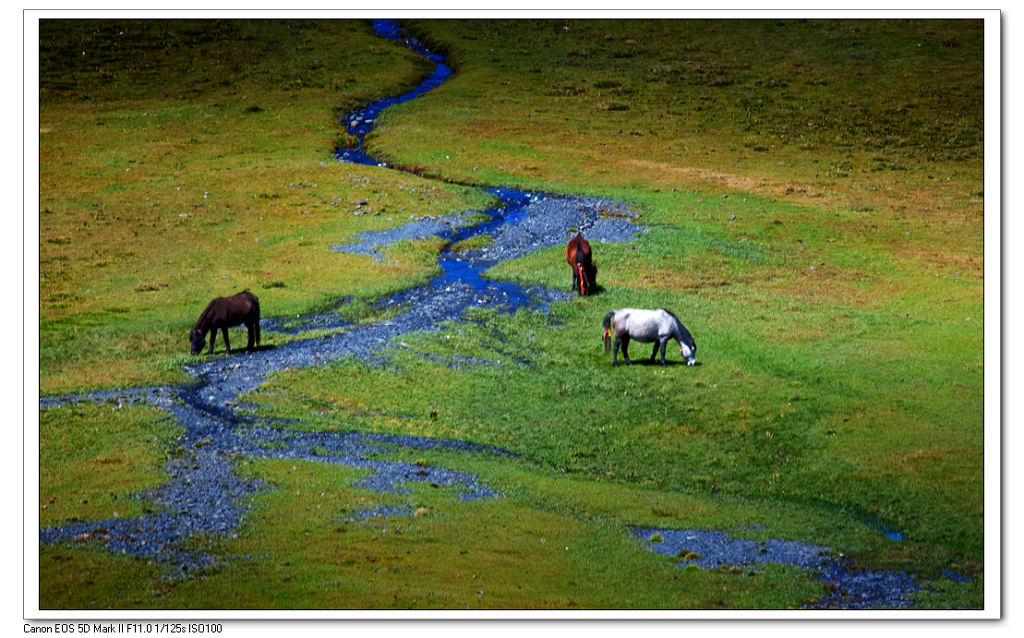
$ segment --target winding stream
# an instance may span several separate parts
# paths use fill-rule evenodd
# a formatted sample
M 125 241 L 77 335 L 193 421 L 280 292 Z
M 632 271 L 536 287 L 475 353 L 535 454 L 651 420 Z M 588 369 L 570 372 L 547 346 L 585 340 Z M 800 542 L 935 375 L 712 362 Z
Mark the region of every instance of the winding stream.
M 245 498 L 264 487 L 259 483 L 242 480 L 232 471 L 238 457 L 283 458 L 342 464 L 369 470 L 359 486 L 381 492 L 408 493 L 407 484 L 418 483 L 451 488 L 459 499 L 491 498 L 497 494 L 472 474 L 379 457 L 414 458 L 417 450 L 442 448 L 468 453 L 509 455 L 509 451 L 460 441 L 380 434 L 295 431 L 285 423 L 272 423 L 249 416 L 238 398 L 262 385 L 273 371 L 326 364 L 350 355 L 386 366 L 387 352 L 398 338 L 411 332 L 437 330 L 442 322 L 458 319 L 468 306 L 488 306 L 514 311 L 572 297 L 568 291 L 487 279 L 482 273 L 496 263 L 564 242 L 571 228 L 591 229 L 595 240 L 629 240 L 639 229 L 625 221 L 601 219 L 601 210 L 625 208 L 609 201 L 490 189 L 500 203 L 485 212 L 489 220 L 469 227 L 464 222 L 477 211 L 468 211 L 447 220 L 423 220 L 378 233 L 364 233 L 357 242 L 334 249 L 380 256 L 377 249 L 399 240 L 438 235 L 452 240 L 452 228 L 457 226 L 459 240 L 487 232 L 496 238 L 490 247 L 458 254 L 446 249 L 439 257 L 440 275 L 425 284 L 379 300 L 378 304 L 408 308 L 386 320 L 365 324 L 349 324 L 342 315 L 319 315 L 289 322 L 288 331 L 297 334 L 310 329 L 341 327 L 343 331 L 329 336 L 294 340 L 279 346 L 226 357 L 203 358 L 185 367 L 197 382 L 183 387 L 160 386 L 39 398 L 41 410 L 78 401 L 114 405 L 149 404 L 171 412 L 183 430 L 165 467 L 169 479 L 158 488 L 136 495 L 153 503 L 159 511 L 137 517 L 75 522 L 39 530 L 42 544 L 68 540 L 101 542 L 115 552 L 149 557 L 167 566 L 171 573 L 186 573 L 216 563 L 218 557 L 186 549 L 187 540 L 197 534 L 233 534 L 246 515 Z M 382 108 L 417 97 L 440 83 L 452 73 L 435 55 L 427 53 L 438 65 L 423 84 L 405 95 L 376 102 L 350 115 L 348 125 L 359 140 L 359 148 L 338 152 L 339 161 L 378 165 L 362 148 L 363 140 Z M 408 513 L 404 507 L 360 511 L 355 517 Z M 261 323 L 264 330 L 281 330 L 278 319 L 268 316 Z M 394 22 L 377 22 L 378 33 L 396 33 Z
M 489 279 L 483 273 L 499 262 L 565 242 L 576 229 L 584 230 L 590 242 L 627 241 L 645 230 L 631 223 L 625 205 L 607 200 L 490 189 L 501 203 L 484 212 L 490 221 L 468 226 L 469 211 L 444 219 L 422 219 L 385 231 L 363 233 L 353 242 L 332 248 L 383 259 L 379 249 L 395 241 L 433 236 L 454 240 L 453 227 L 457 227 L 459 240 L 486 233 L 494 239 L 487 247 L 455 254 L 448 248 L 438 257 L 441 274 L 425 284 L 379 300 L 378 304 L 409 308 L 383 321 L 352 325 L 342 315 L 329 313 L 292 320 L 286 328 L 273 316 L 261 322 L 265 330 L 286 330 L 295 334 L 318 328 L 342 328 L 337 335 L 297 340 L 254 352 L 199 360 L 185 367 L 196 383 L 180 387 L 163 386 L 40 398 L 40 409 L 82 401 L 117 405 L 148 404 L 169 411 L 184 430 L 165 468 L 169 478 L 161 487 L 136 495 L 155 504 L 158 510 L 138 517 L 76 522 L 40 530 L 40 543 L 74 540 L 104 543 L 113 552 L 147 557 L 166 566 L 173 577 L 218 563 L 219 557 L 186 548 L 195 534 L 233 534 L 247 514 L 246 498 L 265 486 L 239 478 L 232 470 L 240 457 L 283 458 L 339 464 L 367 469 L 368 474 L 358 485 L 378 492 L 403 493 L 406 484 L 418 482 L 449 489 L 461 499 L 491 498 L 497 494 L 472 474 L 408 462 L 419 450 L 443 448 L 473 454 L 511 455 L 506 450 L 459 441 L 380 434 L 297 431 L 279 423 L 248 417 L 238 398 L 263 384 L 270 373 L 285 369 L 321 365 L 350 355 L 387 366 L 387 352 L 398 338 L 410 332 L 437 330 L 443 322 L 459 319 L 464 310 L 475 305 L 506 309 L 543 308 L 550 302 L 572 298 L 570 292 Z M 364 140 L 384 108 L 415 98 L 441 84 L 453 71 L 413 38 L 404 42 L 435 63 L 435 69 L 420 86 L 401 96 L 378 101 L 349 115 L 345 124 L 358 141 L 357 147 L 337 150 L 338 161 L 384 166 L 365 151 Z M 821 601 L 822 606 L 907 605 L 906 594 L 917 589 L 911 576 L 887 580 L 884 593 Z M 817 570 L 841 592 L 854 591 L 854 576 L 837 563 L 802 566 Z M 388 506 L 352 513 L 352 517 L 411 515 L 411 506 Z M 401 40 L 401 30 L 394 21 L 375 21 L 377 34 Z M 710 530 L 689 530 L 685 541 L 693 546 L 699 536 L 721 534 Z M 780 552 L 757 554 L 783 563 L 787 558 Z M 673 530 L 660 530 L 662 537 L 675 538 Z M 638 540 L 653 531 L 637 530 Z

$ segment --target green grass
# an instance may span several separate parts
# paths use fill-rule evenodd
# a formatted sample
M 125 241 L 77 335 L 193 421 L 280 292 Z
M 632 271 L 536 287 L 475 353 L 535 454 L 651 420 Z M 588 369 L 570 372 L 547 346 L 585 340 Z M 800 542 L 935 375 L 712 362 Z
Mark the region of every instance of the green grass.
M 40 523 L 45 527 L 70 521 L 139 516 L 152 509 L 152 505 L 134 497 L 137 493 L 156 487 L 166 479 L 162 466 L 175 437 L 180 431 L 169 415 L 149 407 L 121 407 L 115 403 L 106 405 L 71 405 L 40 410 L 40 440 L 39 461 L 40 483 L 39 504 Z
M 774 566 L 745 569 L 743 575 L 721 570 L 679 570 L 669 558 L 654 554 L 630 539 L 622 521 L 576 509 L 602 503 L 609 509 L 611 498 L 626 496 L 583 481 L 570 483 L 579 500 L 568 507 L 560 500 L 565 480 L 548 476 L 543 485 L 552 493 L 460 502 L 449 491 L 415 487 L 411 494 L 389 497 L 352 487 L 361 471 L 293 461 L 245 461 L 241 469 L 270 482 L 272 488 L 255 496 L 253 509 L 236 539 L 216 539 L 207 547 L 236 558 L 194 580 L 155 583 L 141 595 L 136 591 L 117 603 L 117 608 L 228 609 L 609 609 L 793 607 L 821 592 L 821 584 Z M 64 546 L 43 549 L 44 561 L 63 561 L 63 567 L 82 565 L 97 576 L 86 586 L 52 593 L 45 606 L 80 608 L 116 582 L 103 582 L 107 575 L 119 575 L 125 560 L 111 555 L 108 570 L 93 567 L 97 554 Z M 415 508 L 421 514 L 405 518 L 349 520 L 358 510 L 390 502 Z M 639 511 L 656 510 L 664 521 L 665 509 L 693 510 L 700 508 L 678 497 L 651 492 Z M 482 458 L 480 467 L 509 478 L 511 486 L 534 473 Z M 635 587 L 639 578 L 649 586 Z
M 358 320 L 379 319 L 371 300 L 430 277 L 441 241 L 405 242 L 387 250 L 385 262 L 329 250 L 360 232 L 487 206 L 491 198 L 464 183 L 612 197 L 627 202 L 648 231 L 629 245 L 595 244 L 601 294 L 514 316 L 476 309 L 439 332 L 405 336 L 384 370 L 352 361 L 279 373 L 245 398 L 259 415 L 297 419 L 296 428 L 400 433 L 463 439 L 511 449 L 519 459 L 422 453 L 422 461 L 477 473 L 506 497 L 463 504 L 450 491 L 416 487 L 411 494 L 384 497 L 353 487 L 359 472 L 345 467 L 242 459 L 238 471 L 267 481 L 237 537 L 194 540 L 225 560 L 195 579 L 167 582 L 157 567 L 73 543 L 41 548 L 42 605 L 69 608 L 791 608 L 815 597 L 822 586 L 792 569 L 760 567 L 755 575 L 680 569 L 629 539 L 628 526 L 702 527 L 830 545 L 862 567 L 906 570 L 929 582 L 918 598 L 926 608 L 981 608 L 984 590 L 982 447 L 983 220 L 981 23 L 969 21 L 437 21 L 409 24 L 430 45 L 449 54 L 456 75 L 436 91 L 387 111 L 369 141 L 372 150 L 415 174 L 334 163 L 329 150 L 346 139 L 336 114 L 414 85 L 427 65 L 360 22 L 81 21 L 44 23 L 41 33 L 40 381 L 43 392 L 184 382 L 187 330 L 209 298 L 246 287 L 257 293 L 268 317 L 337 309 Z M 41 433 L 62 431 L 69 441 L 41 435 L 41 460 L 95 486 L 41 477 L 43 522 L 108 517 L 128 493 L 159 480 L 167 422 L 141 408 L 109 417 L 146 433 L 116 441 L 97 437 L 109 407 L 44 410 Z M 664 306 L 676 312 L 697 338 L 699 365 L 612 367 L 600 342 L 603 313 L 622 306 Z M 571 277 L 558 246 L 495 267 L 489 275 L 566 289 Z M 344 519 L 367 500 L 425 508 L 424 515 L 353 523 Z M 108 455 L 142 470 L 132 478 L 92 471 Z M 455 355 L 502 361 L 502 365 L 444 366 Z M 973 583 L 943 579 L 943 569 L 969 574 Z M 295 337 L 263 333 L 271 348 Z M 898 528 L 904 540 L 885 539 L 881 526 Z
M 500 446 L 561 471 L 665 489 L 724 492 L 827 510 L 845 510 L 868 525 L 877 520 L 901 530 L 908 539 L 935 545 L 952 560 L 963 554 L 981 556 L 981 486 L 969 478 L 980 474 L 981 424 L 968 431 L 948 425 L 950 419 L 970 420 L 971 402 L 950 387 L 979 381 L 976 374 L 963 371 L 948 381 L 910 387 L 902 377 L 908 370 L 900 365 L 879 366 L 840 336 L 832 338 L 851 352 L 844 357 L 791 359 L 796 352 L 788 345 L 750 350 L 729 342 L 735 325 L 693 327 L 701 366 L 651 366 L 612 369 L 600 343 L 600 320 L 607 306 L 578 303 L 559 308 L 555 327 L 541 314 L 475 312 L 474 322 L 404 341 L 414 348 L 442 356 L 454 352 L 508 363 L 454 370 L 403 351 L 383 370 L 353 362 L 277 374 L 255 397 L 276 416 L 291 418 L 316 410 L 319 415 L 310 427 L 379 430 L 463 439 Z M 944 489 L 953 489 L 952 477 L 964 477 L 955 488 L 965 499 L 936 499 L 936 478 L 947 476 Z M 885 387 L 905 386 L 901 401 L 878 403 L 877 394 Z M 837 382 L 838 371 L 857 371 L 871 382 Z M 651 350 L 634 351 L 635 360 L 645 360 Z M 758 329 L 772 331 L 771 322 L 761 319 Z M 930 401 L 931 419 L 919 407 Z M 884 439 L 876 432 L 893 429 Z
M 333 147 L 347 139 L 337 114 L 415 84 L 427 66 L 414 55 L 373 35 L 361 22 L 188 21 L 45 21 L 41 24 L 40 195 L 40 384 L 44 392 L 185 381 L 180 369 L 190 327 L 211 298 L 249 288 L 272 314 L 298 314 L 346 296 L 380 293 L 410 285 L 427 276 L 420 256 L 381 263 L 329 250 L 363 231 L 385 228 L 422 215 L 443 215 L 486 206 L 493 198 L 474 189 L 440 184 L 392 171 L 341 165 L 330 157 Z M 200 73 L 192 68 L 198 58 L 204 60 Z M 345 65 L 324 64 L 324 60 L 346 60 Z
M 451 247 L 451 251 L 456 254 L 463 252 L 482 249 L 492 243 L 493 238 L 488 235 L 478 235 L 468 239 L 455 242 Z
M 795 201 L 900 210 L 926 191 L 931 212 L 977 205 L 980 197 L 981 99 L 981 22 L 964 21 L 604 20 L 534 21 L 463 20 L 413 22 L 411 27 L 448 54 L 459 72 L 438 91 L 386 113 L 387 126 L 373 140 L 393 161 L 460 181 L 500 184 L 553 184 L 578 190 L 695 188 L 786 197 Z M 443 161 L 429 161 L 439 144 L 426 142 L 435 130 L 444 130 Z

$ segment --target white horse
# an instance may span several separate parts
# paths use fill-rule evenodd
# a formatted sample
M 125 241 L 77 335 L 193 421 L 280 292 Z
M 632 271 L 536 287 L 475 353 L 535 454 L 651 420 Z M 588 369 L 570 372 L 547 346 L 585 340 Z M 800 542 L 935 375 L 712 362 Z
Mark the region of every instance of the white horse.
M 626 363 L 631 364 L 628 354 L 628 346 L 630 339 L 645 343 L 655 342 L 650 361 L 654 362 L 660 348 L 662 366 L 666 366 L 665 357 L 666 345 L 672 337 L 680 344 L 680 355 L 686 359 L 688 365 L 695 365 L 696 345 L 690 333 L 678 318 L 670 312 L 660 308 L 656 310 L 627 308 L 608 312 L 603 320 L 605 353 L 609 351 L 611 333 L 614 333 L 613 367 L 617 365 L 617 356 L 620 346 Z

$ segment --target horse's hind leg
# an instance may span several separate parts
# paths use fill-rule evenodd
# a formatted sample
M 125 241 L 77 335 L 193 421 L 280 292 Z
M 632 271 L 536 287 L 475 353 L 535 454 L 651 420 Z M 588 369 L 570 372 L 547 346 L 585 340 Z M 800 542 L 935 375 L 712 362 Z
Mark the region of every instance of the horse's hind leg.
M 247 324 L 248 340 L 246 349 L 251 352 L 254 347 L 256 336 L 256 332 L 258 329 L 258 324 L 251 324 Z
M 629 359 L 628 352 L 629 337 L 628 334 L 624 334 L 621 338 L 621 347 L 624 359 L 627 365 L 631 365 L 631 360 Z
M 613 366 L 617 366 L 617 358 L 620 348 L 622 352 L 625 362 L 628 366 L 631 362 L 628 356 L 628 345 L 629 339 L 628 335 L 616 335 L 613 348 Z

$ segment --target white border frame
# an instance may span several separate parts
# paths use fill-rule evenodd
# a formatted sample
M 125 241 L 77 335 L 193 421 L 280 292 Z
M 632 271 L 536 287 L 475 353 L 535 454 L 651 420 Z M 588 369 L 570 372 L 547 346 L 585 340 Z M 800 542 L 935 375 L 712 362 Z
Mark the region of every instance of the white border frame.
M 133 8 L 106 10 L 23 10 L 24 93 L 23 170 L 24 366 L 23 427 L 24 526 L 23 547 L 23 618 L 34 621 L 93 622 L 114 619 L 122 621 L 285 620 L 685 620 L 705 620 L 938 619 L 977 620 L 1002 618 L 1002 531 L 1003 527 L 1002 458 L 1002 272 L 1002 113 L 1004 73 L 1002 63 L 1002 16 L 999 10 L 891 10 L 747 9 L 622 11 L 585 9 L 456 10 L 457 15 L 432 9 L 328 10 L 238 10 L 230 9 L 157 11 Z M 539 16 L 546 18 L 572 17 L 717 18 L 879 18 L 983 19 L 985 23 L 985 218 L 984 223 L 985 303 L 984 348 L 985 587 L 984 610 L 946 611 L 741 611 L 719 612 L 703 610 L 641 611 L 361 611 L 128 611 L 43 611 L 38 608 L 38 357 L 38 225 L 39 219 L 38 124 L 38 22 L 47 18 L 201 17 L 205 19 L 259 17 L 317 18 L 428 17 L 526 18 Z M 247 633 L 271 630 L 264 624 L 247 622 L 240 625 Z

